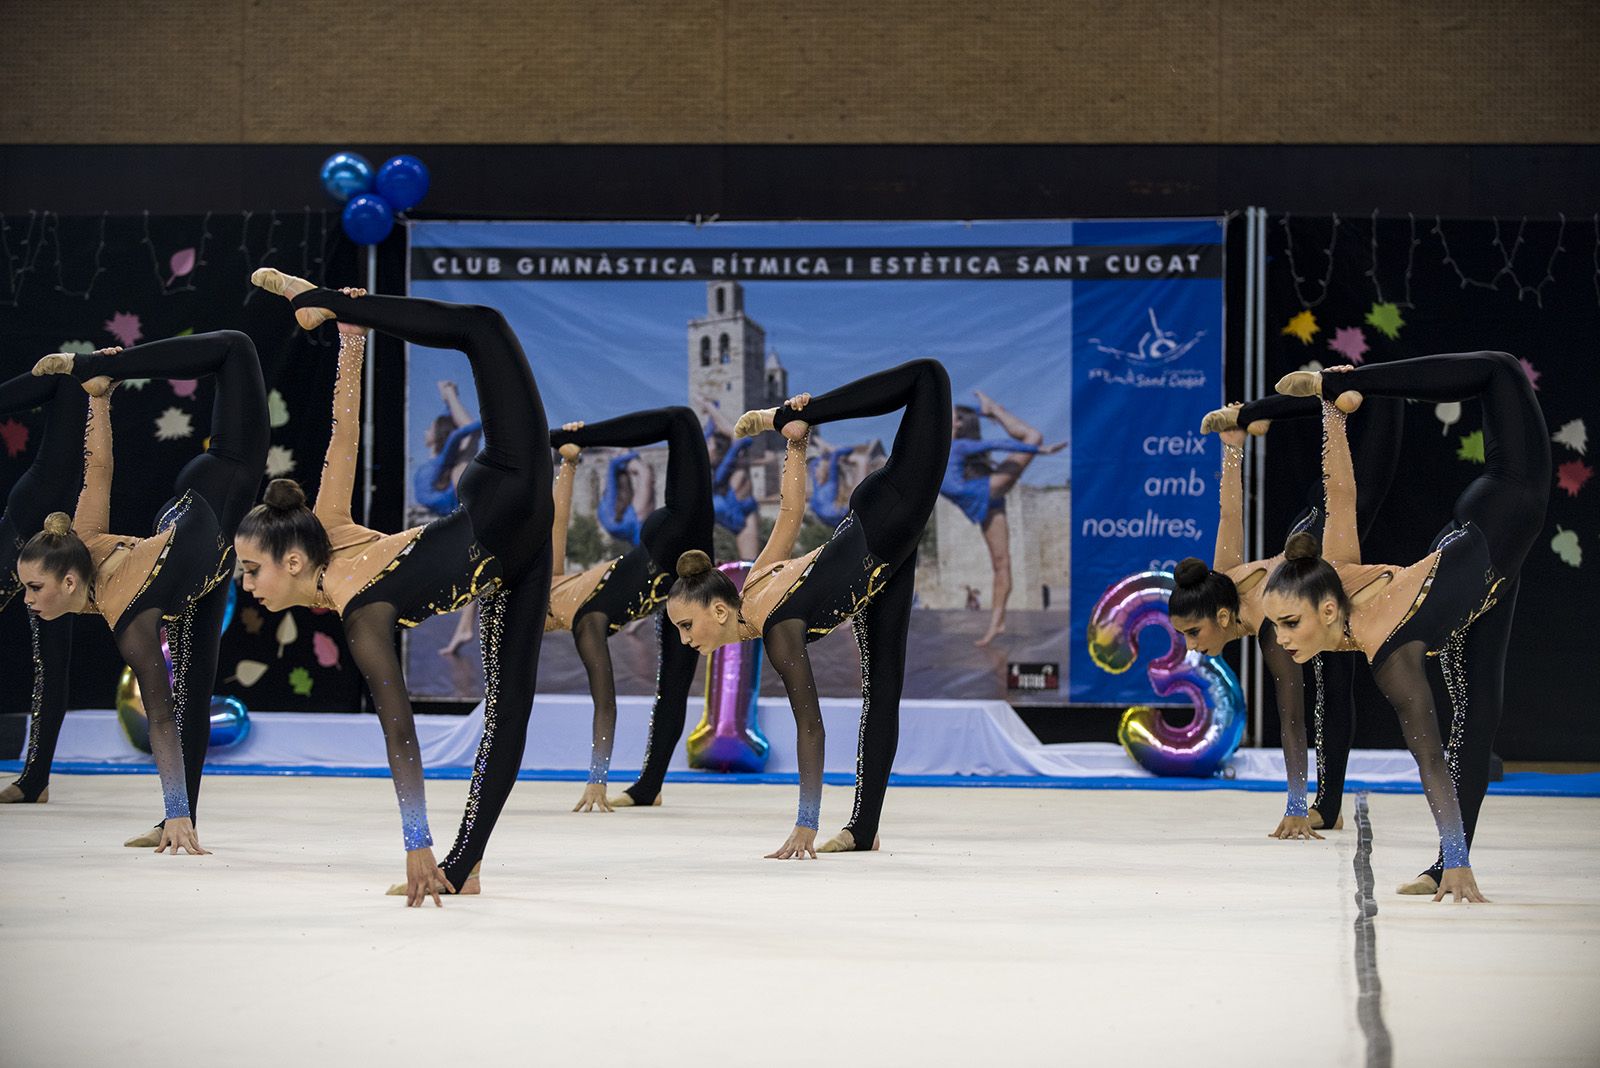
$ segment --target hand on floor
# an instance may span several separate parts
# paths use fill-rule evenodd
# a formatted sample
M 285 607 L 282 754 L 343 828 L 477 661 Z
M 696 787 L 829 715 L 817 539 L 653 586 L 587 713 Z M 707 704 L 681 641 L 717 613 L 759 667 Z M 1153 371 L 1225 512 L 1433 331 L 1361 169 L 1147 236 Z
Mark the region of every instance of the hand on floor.
M 766 859 L 816 859 L 815 839 L 817 833 L 815 829 L 796 825 L 783 845 L 776 852 L 766 855 Z

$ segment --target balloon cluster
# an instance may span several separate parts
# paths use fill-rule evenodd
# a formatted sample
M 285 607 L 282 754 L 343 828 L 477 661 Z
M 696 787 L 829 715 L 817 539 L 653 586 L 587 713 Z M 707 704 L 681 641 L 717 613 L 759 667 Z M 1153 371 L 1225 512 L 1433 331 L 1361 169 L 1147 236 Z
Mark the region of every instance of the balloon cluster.
M 383 241 L 392 230 L 396 213 L 405 211 L 420 203 L 428 192 L 430 177 L 427 167 L 415 156 L 402 154 L 390 158 L 375 173 L 370 163 L 358 153 L 341 150 L 324 161 L 320 174 L 324 190 L 336 200 L 345 204 L 342 215 L 344 232 L 359 245 L 372 245 Z

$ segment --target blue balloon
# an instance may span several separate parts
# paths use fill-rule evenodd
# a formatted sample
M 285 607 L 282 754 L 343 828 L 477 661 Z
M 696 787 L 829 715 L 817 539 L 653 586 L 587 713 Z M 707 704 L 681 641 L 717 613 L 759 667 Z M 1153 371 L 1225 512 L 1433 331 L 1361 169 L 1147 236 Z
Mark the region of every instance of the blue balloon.
M 251 724 L 246 706 L 238 699 L 231 696 L 213 695 L 210 704 L 210 727 L 209 746 L 216 748 L 238 744 L 249 734 Z
M 375 185 L 377 193 L 386 199 L 396 211 L 406 211 L 422 201 L 429 189 L 430 177 L 428 169 L 417 157 L 409 155 L 398 155 L 385 162 L 376 174 Z
M 383 197 L 373 194 L 361 194 L 351 198 L 343 211 L 342 218 L 344 231 L 356 244 L 373 245 L 384 240 L 392 230 L 394 222 L 394 212 L 390 205 Z
M 372 188 L 373 172 L 370 163 L 359 154 L 348 152 L 339 152 L 327 158 L 322 165 L 320 176 L 325 191 L 337 201 L 343 202 L 355 195 L 367 192 Z

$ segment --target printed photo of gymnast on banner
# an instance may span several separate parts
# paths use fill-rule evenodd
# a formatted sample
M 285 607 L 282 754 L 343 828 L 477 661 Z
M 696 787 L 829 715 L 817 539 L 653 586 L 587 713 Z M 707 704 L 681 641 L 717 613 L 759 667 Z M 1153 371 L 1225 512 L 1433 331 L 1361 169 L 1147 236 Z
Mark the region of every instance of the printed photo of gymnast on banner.
M 984 698 L 1055 705 L 1073 701 L 1122 700 L 1129 682 L 1077 664 L 1087 613 L 1105 585 L 1098 576 L 1209 551 L 1216 520 L 1216 455 L 1120 455 L 1140 427 L 1180 436 L 1221 398 L 1222 227 L 1203 221 L 1088 225 L 1073 222 L 660 224 L 418 222 L 411 227 L 411 295 L 499 308 L 516 331 L 535 370 L 551 427 L 673 405 L 688 405 L 701 423 L 712 467 L 717 561 L 755 559 L 776 516 L 783 446 L 776 434 L 737 439 L 732 425 L 746 409 L 770 407 L 801 391 L 820 393 L 870 371 L 924 356 L 942 361 L 953 384 L 953 444 L 938 506 L 921 546 L 906 676 L 907 698 Z M 407 407 L 408 523 L 422 523 L 456 508 L 455 479 L 480 442 L 472 380 L 461 354 L 410 346 Z M 569 573 L 627 553 L 665 489 L 665 443 L 630 450 L 590 448 L 579 459 L 564 566 Z M 807 513 L 797 552 L 818 546 L 846 515 L 851 490 L 886 460 L 899 414 L 820 427 L 811 435 Z M 473 607 L 430 620 L 407 635 L 408 681 L 419 699 L 473 700 L 482 695 Z M 651 694 L 657 663 L 655 623 L 641 619 L 609 641 L 619 694 Z M 859 662 L 849 627 L 814 645 L 811 661 L 823 696 L 859 696 Z M 545 640 L 538 688 L 546 693 L 587 692 L 587 680 L 568 632 Z M 1140 527 L 1104 520 L 1143 510 L 1144 493 L 1127 478 L 1199 478 L 1204 488 Z M 1110 407 L 1091 416 L 1092 437 L 1073 434 L 1074 393 L 1087 387 Z M 1088 483 L 1097 534 L 1077 536 L 1073 499 Z M 1122 373 L 1143 377 L 1150 389 L 1107 382 Z M 777 674 L 765 672 L 762 692 L 782 694 Z M 1110 368 L 1086 382 L 1079 367 Z M 1097 556 L 1088 573 L 1073 552 Z

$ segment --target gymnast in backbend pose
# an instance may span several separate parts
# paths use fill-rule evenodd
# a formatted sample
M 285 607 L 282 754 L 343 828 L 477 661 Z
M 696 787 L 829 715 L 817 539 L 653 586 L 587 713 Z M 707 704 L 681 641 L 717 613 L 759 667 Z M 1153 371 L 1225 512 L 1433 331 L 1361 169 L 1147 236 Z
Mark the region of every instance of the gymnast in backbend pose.
M 1357 654 L 1327 654 L 1299 668 L 1301 679 L 1296 683 L 1293 666 L 1280 654 L 1273 655 L 1271 665 L 1278 702 L 1283 749 L 1290 782 L 1289 816 L 1307 815 L 1312 830 L 1343 827 L 1341 811 L 1344 780 L 1354 736 L 1355 674 L 1367 670 Z M 1360 488 L 1355 500 L 1358 542 L 1364 540 L 1391 484 L 1397 464 L 1404 419 L 1404 401 L 1387 398 L 1368 404 L 1362 412 L 1359 433 L 1351 446 L 1353 485 Z M 1248 428 L 1251 434 L 1264 434 L 1272 421 L 1320 416 L 1323 408 L 1317 399 L 1274 395 L 1209 413 L 1202 423 L 1202 432 L 1224 431 L 1225 445 L 1242 446 L 1243 436 L 1235 428 Z M 1305 694 L 1315 694 L 1313 723 L 1317 758 L 1317 794 L 1307 810 L 1301 812 L 1297 799 L 1303 796 Z M 1322 540 L 1326 515 L 1323 484 L 1319 481 L 1309 484 L 1306 506 L 1290 524 L 1289 533 L 1309 532 Z M 1220 605 L 1204 605 L 1197 614 L 1213 616 Z M 1242 522 L 1242 492 L 1234 481 L 1241 507 L 1232 522 Z M 1190 582 L 1198 582 L 1202 573 L 1189 567 Z M 1191 630 L 1196 621 L 1185 619 Z M 1224 493 L 1233 493 L 1225 482 Z
M 29 533 L 42 529 L 49 513 L 70 511 L 78 495 L 88 397 L 74 380 L 23 374 L 0 384 L 0 415 L 44 407 L 44 427 L 32 463 L 11 489 L 0 518 L 0 610 L 23 588 L 16 574 L 17 559 Z M 0 803 L 47 803 L 51 765 L 65 714 L 72 642 L 72 619 L 67 617 L 47 622 L 30 610 L 32 688 L 30 726 L 24 766 L 19 780 L 0 789 Z M 19 662 L 23 657 L 13 652 L 8 658 Z M 110 354 L 119 350 L 107 349 L 98 354 Z
M 963 405 L 953 408 L 953 440 L 940 490 L 981 530 L 991 558 L 993 575 L 990 623 L 986 633 L 974 643 L 983 648 L 1005 631 L 1006 606 L 1013 586 L 1005 496 L 1015 487 L 1035 455 L 1049 455 L 1065 449 L 1065 442 L 1044 446 L 1042 433 L 1006 410 L 982 392 L 974 390 L 981 408 Z M 982 440 L 980 416 L 995 419 L 1009 435 L 1009 439 Z M 986 453 L 1004 450 L 1008 455 L 998 466 L 987 461 Z
M 1484 417 L 1485 470 L 1458 497 L 1451 517 L 1426 557 L 1411 566 L 1331 564 L 1318 555 L 1314 538 L 1302 534 L 1267 583 L 1263 602 L 1283 648 L 1300 663 L 1330 648 L 1361 651 L 1371 662 L 1379 687 L 1397 711 L 1439 830 L 1442 848 L 1432 868 L 1399 889 L 1404 893 L 1433 893 L 1435 899 L 1484 901 L 1469 865 L 1469 850 L 1489 775 L 1490 753 L 1502 710 L 1505 660 L 1521 565 L 1543 527 L 1551 477 L 1550 436 L 1521 364 L 1502 352 L 1439 355 L 1337 371 L 1295 372 L 1278 383 L 1280 393 L 1320 396 L 1343 410 L 1354 410 L 1366 395 L 1446 402 L 1478 398 Z M 1452 706 L 1449 749 L 1444 749 L 1424 663 L 1428 655 L 1439 655 Z M 1330 505 L 1328 527 L 1354 526 Z
M 267 397 L 254 343 L 243 333 L 223 331 L 157 341 L 117 354 L 52 354 L 35 365 L 34 374 L 71 374 L 91 395 L 82 462 L 83 486 L 74 518 L 55 512 L 23 549 L 18 564 L 30 607 L 46 620 L 71 612 L 99 613 L 112 629 L 119 651 L 138 681 L 164 795 L 165 821 L 125 844 L 202 853 L 193 823 L 210 731 L 210 702 L 233 563 L 233 535 L 254 498 L 263 475 L 269 441 Z M 208 448 L 182 468 L 148 538 L 109 533 L 112 468 L 111 390 L 113 378 L 191 379 L 210 376 L 215 384 Z M 63 456 L 55 480 L 69 483 L 75 479 L 76 458 Z M 162 646 L 163 630 L 173 657 L 170 677 Z
M 830 528 L 836 527 L 848 514 L 850 492 L 872 471 L 867 445 L 834 447 L 823 441 L 819 435 L 812 433 L 809 447 L 816 452 L 808 461 L 812 484 L 810 502 L 812 512 L 822 524 Z M 849 469 L 848 474 L 843 470 L 847 464 Z
M 734 535 L 737 558 L 743 560 L 754 559 L 760 548 L 760 524 L 759 503 L 755 498 L 748 468 L 743 462 L 743 456 L 754 443 L 749 438 L 738 438 L 732 424 L 713 398 L 702 396 L 702 404 L 707 414 L 705 436 L 710 462 L 713 466 L 713 501 L 716 523 Z
M 676 576 L 676 560 L 691 549 L 710 554 L 714 519 L 711 497 L 711 468 L 699 420 L 688 407 L 670 407 L 625 415 L 593 424 L 569 423 L 549 437 L 564 458 L 556 480 L 552 556 L 556 567 L 545 630 L 571 630 L 589 681 L 594 708 L 590 779 L 574 812 L 659 804 L 662 781 L 683 727 L 698 656 L 660 616 Z M 669 444 L 664 505 L 650 512 L 639 526 L 639 544 L 625 555 L 572 575 L 564 575 L 566 541 L 577 455 L 581 448 L 599 446 L 636 447 L 658 441 Z M 656 615 L 659 650 L 657 688 L 645 765 L 637 782 L 608 801 L 606 787 L 616 724 L 616 693 L 608 639 L 632 620 Z
M 477 865 L 518 773 L 524 748 L 550 586 L 551 460 L 544 408 L 522 348 L 502 316 L 491 308 L 323 289 L 270 268 L 254 273 L 253 283 L 290 299 L 299 325 L 308 330 L 329 319 L 339 320 L 340 354 L 333 404 L 334 424 L 314 510 L 296 483 L 281 478 L 269 485 L 265 501 L 248 514 L 236 538 L 246 588 L 271 611 L 302 605 L 330 608 L 341 616 L 353 659 L 363 674 L 383 729 L 402 817 L 407 879 L 402 891 L 411 906 L 444 892 L 478 893 Z M 459 481 L 460 509 L 427 525 L 388 535 L 355 523 L 351 514 L 366 328 L 378 329 L 416 344 L 463 351 L 471 363 L 481 410 L 483 445 Z M 484 730 L 458 835 L 441 868 L 433 856 L 414 719 L 394 641 L 394 630 L 458 608 L 480 599 L 485 687 Z
M 610 459 L 596 513 L 597 522 L 611 538 L 634 549 L 641 543 L 641 513 L 648 515 L 654 503 L 654 469 L 641 460 L 637 451 L 621 451 Z M 559 560 L 555 570 L 559 577 L 561 567 Z
M 470 460 L 478 451 L 481 438 L 481 423 L 472 416 L 460 399 L 457 383 L 450 381 L 439 381 L 436 385 L 447 411 L 435 419 L 424 438 L 424 444 L 430 454 L 413 473 L 413 492 L 418 504 L 439 517 L 448 515 L 460 506 L 456 487 Z M 473 638 L 477 615 L 477 603 L 472 601 L 458 614 L 456 627 L 450 639 L 439 651 L 440 656 L 452 657 Z
M 1305 839 L 1322 838 L 1311 825 L 1307 802 L 1303 671 L 1278 644 L 1271 623 L 1266 620 L 1262 598 L 1266 579 L 1282 559 L 1281 554 L 1266 560 L 1245 561 L 1241 462 L 1246 431 L 1237 422 L 1238 407 L 1211 412 L 1202 423 L 1202 431 L 1219 431 L 1224 445 L 1219 524 L 1211 567 L 1196 558 L 1183 559 L 1175 569 L 1175 588 L 1169 600 L 1169 619 L 1191 650 L 1217 656 L 1234 640 L 1254 635 L 1273 679 L 1283 724 L 1282 739 L 1289 793 L 1284 814 L 1271 837 Z M 1348 524 L 1328 526 L 1329 545 L 1336 558 L 1358 563 L 1360 557 L 1354 519 L 1356 487 L 1342 413 L 1329 407 L 1323 417 L 1326 513 L 1348 517 Z M 1266 417 L 1257 412 L 1255 422 L 1245 424 L 1258 434 L 1266 431 Z M 1294 407 L 1283 401 L 1276 408 Z
M 919 542 L 937 499 L 951 441 L 950 388 L 947 372 L 939 362 L 925 358 L 874 374 L 813 399 L 804 393 L 776 409 L 745 413 L 737 427 L 746 436 L 775 428 L 789 440 L 782 476 L 780 513 L 767 544 L 752 567 L 741 595 L 702 553 L 690 553 L 678 563 L 679 580 L 666 605 L 669 617 L 689 646 L 704 652 L 735 642 L 761 636 L 770 662 L 782 677 L 797 721 L 800 798 L 797 824 L 773 858 L 815 857 L 824 759 L 824 727 L 806 645 L 849 619 L 855 629 L 862 660 L 863 696 L 854 809 L 846 827 L 820 848 L 824 852 L 876 849 L 880 815 L 898 737 L 898 718 Z M 854 489 L 850 513 L 825 545 L 791 560 L 790 556 L 804 516 L 806 492 L 806 436 L 809 424 L 882 415 L 905 409 L 887 463 Z

